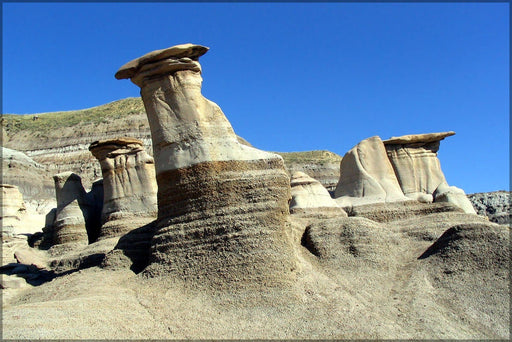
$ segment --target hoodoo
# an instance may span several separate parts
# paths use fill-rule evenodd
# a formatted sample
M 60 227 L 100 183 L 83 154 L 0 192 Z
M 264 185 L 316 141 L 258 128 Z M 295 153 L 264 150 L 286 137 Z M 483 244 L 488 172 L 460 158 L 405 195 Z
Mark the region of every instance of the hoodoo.
M 145 152 L 142 141 L 132 138 L 120 138 L 93 142 L 88 149 L 100 161 L 103 179 L 103 207 L 101 217 L 101 226 L 99 234 L 99 239 L 122 235 L 133 229 L 143 226 L 156 218 L 157 210 L 157 203 L 156 196 L 157 190 L 153 158 Z
M 152 240 L 150 264 L 145 271 L 150 276 L 171 275 L 193 285 L 220 287 L 278 286 L 292 283 L 294 278 L 295 260 L 291 243 L 287 234 L 288 203 L 291 197 L 289 180 L 281 156 L 240 144 L 229 122 L 218 105 L 203 97 L 201 93 L 202 76 L 198 58 L 207 52 L 208 48 L 198 45 L 184 44 L 149 53 L 124 65 L 116 74 L 117 79 L 130 78 L 140 89 L 151 130 L 158 188 L 158 212 L 157 231 Z

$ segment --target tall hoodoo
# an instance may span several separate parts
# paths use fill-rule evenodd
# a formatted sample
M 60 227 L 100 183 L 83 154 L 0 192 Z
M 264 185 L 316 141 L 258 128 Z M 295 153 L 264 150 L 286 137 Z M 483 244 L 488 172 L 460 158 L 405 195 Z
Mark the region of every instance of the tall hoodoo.
M 407 197 L 414 199 L 423 199 L 430 194 L 430 202 L 433 200 L 431 196 L 440 184 L 447 182 L 441 169 L 440 162 L 437 156 L 441 140 L 446 137 L 454 135 L 455 132 L 450 131 L 448 132 L 408 135 L 397 137 L 393 137 L 387 140 L 383 141 L 387 154 L 392 165 L 403 192 Z
M 145 152 L 142 141 L 132 138 L 120 138 L 93 142 L 88 149 L 100 161 L 103 179 L 103 207 L 101 217 L 101 226 L 99 234 L 99 239 L 122 235 L 133 229 L 143 226 L 156 218 L 157 210 L 157 201 L 156 196 L 157 190 L 153 158 Z
M 191 283 L 219 287 L 246 287 L 252 284 L 275 286 L 289 284 L 293 280 L 295 264 L 292 247 L 286 231 L 290 193 L 289 179 L 280 156 L 240 144 L 230 124 L 218 106 L 201 95 L 201 67 L 197 59 L 208 51 L 206 47 L 190 44 L 184 44 L 149 53 L 124 65 L 116 74 L 117 79 L 129 78 L 140 87 L 151 129 L 158 187 L 158 229 L 151 243 L 151 261 L 145 272 L 150 275 L 172 275 Z

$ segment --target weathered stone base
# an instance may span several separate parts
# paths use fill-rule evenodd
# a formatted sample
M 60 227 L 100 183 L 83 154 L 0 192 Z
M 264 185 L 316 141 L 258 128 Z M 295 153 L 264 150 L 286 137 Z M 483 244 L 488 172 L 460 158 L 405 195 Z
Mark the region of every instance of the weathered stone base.
M 287 230 L 288 203 L 290 199 L 289 179 L 285 171 L 282 159 L 243 161 L 204 162 L 187 168 L 168 171 L 158 175 L 159 190 L 158 195 L 159 210 L 158 229 L 151 243 L 150 265 L 145 269 L 145 274 L 151 276 L 172 275 L 195 286 L 202 285 L 217 288 L 277 287 L 293 283 L 295 264 L 291 242 Z

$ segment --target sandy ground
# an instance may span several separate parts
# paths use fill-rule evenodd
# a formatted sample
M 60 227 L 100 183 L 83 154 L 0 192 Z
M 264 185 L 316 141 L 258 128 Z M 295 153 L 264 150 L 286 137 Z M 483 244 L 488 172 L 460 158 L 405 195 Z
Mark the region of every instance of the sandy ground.
M 359 252 L 358 257 L 342 251 L 344 243 L 334 229 L 334 239 L 325 241 L 326 245 L 332 244 L 332 255 L 327 258 L 317 257 L 299 242 L 307 222 L 297 219 L 294 224 L 296 255 L 299 266 L 294 286 L 286 288 L 257 287 L 244 291 L 204 291 L 168 278 L 146 278 L 141 274 L 134 274 L 128 267 L 113 269 L 94 267 L 68 272 L 38 286 L 25 285 L 18 288 L 2 290 L 3 338 L 8 339 L 211 339 L 258 338 L 273 339 L 472 339 L 509 339 L 509 272 L 501 265 L 480 269 L 471 263 L 473 259 L 458 259 L 451 254 L 454 248 L 448 250 L 449 262 L 436 255 L 423 259 L 418 259 L 449 227 L 458 224 L 479 222 L 497 233 L 498 239 L 486 241 L 495 246 L 510 232 L 509 227 L 494 225 L 466 214 L 435 214 L 426 218 L 403 220 L 375 226 L 369 223 L 367 235 L 357 233 L 351 236 Z M 486 251 L 478 241 L 485 240 L 478 236 L 474 239 L 467 237 L 469 251 Z M 22 238 L 10 247 L 4 248 L 6 254 L 23 245 Z M 455 271 L 445 271 L 450 267 Z

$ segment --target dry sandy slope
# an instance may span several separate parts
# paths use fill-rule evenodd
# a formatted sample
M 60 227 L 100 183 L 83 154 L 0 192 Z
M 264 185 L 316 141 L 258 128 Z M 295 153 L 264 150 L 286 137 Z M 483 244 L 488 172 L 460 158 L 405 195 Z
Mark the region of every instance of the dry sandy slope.
M 112 339 L 145 338 L 160 339 L 183 338 L 370 338 L 426 338 L 505 339 L 509 337 L 508 264 L 503 263 L 504 257 L 508 262 L 509 228 L 493 224 L 475 216 L 457 213 L 438 213 L 384 224 L 357 217 L 332 220 L 294 220 L 294 229 L 296 251 L 300 266 L 294 288 L 276 289 L 257 287 L 244 292 L 213 292 L 189 288 L 168 279 L 147 279 L 125 268 L 109 269 L 94 267 L 74 272 L 39 286 L 27 288 L 6 299 L 3 308 L 3 338 L 82 338 Z M 438 243 L 427 258 L 418 259 L 448 228 L 461 226 L 445 239 L 448 243 Z M 307 244 L 309 250 L 300 243 L 306 225 L 312 237 Z M 324 247 L 320 252 L 311 247 L 315 242 Z

